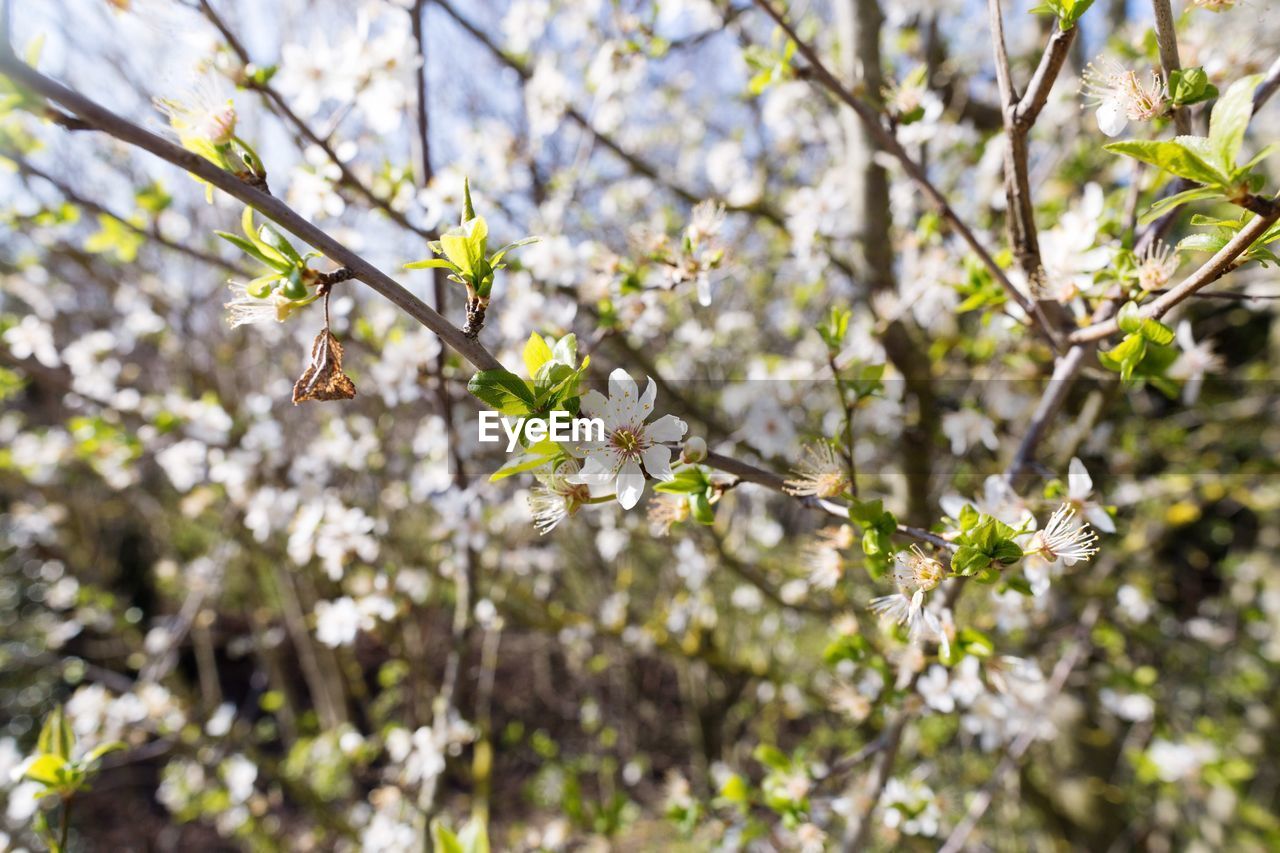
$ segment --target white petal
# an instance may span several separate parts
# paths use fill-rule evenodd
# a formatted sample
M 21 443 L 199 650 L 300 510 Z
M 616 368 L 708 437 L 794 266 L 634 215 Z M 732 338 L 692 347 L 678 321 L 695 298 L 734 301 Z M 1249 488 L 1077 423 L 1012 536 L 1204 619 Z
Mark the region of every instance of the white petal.
M 654 401 L 656 397 L 656 385 L 653 379 L 649 377 L 645 392 L 639 399 L 637 409 L 637 413 L 640 420 L 646 419 L 652 411 Z
M 1097 118 L 1099 129 L 1106 135 L 1110 137 L 1118 136 L 1124 129 L 1127 124 L 1127 118 L 1126 111 L 1122 103 L 1116 99 L 1108 99 L 1099 106 L 1097 112 Z
M 667 481 L 673 478 L 670 462 L 671 452 L 667 447 L 660 445 L 653 445 L 643 451 L 642 456 L 644 468 L 651 476 L 659 480 Z
M 1086 506 L 1083 513 L 1085 518 L 1095 529 L 1104 533 L 1112 534 L 1116 532 L 1114 521 L 1110 515 L 1100 506 L 1096 504 Z
M 1093 488 L 1093 482 L 1086 468 L 1078 457 L 1073 457 L 1070 462 L 1068 476 L 1068 495 L 1071 500 L 1082 501 L 1088 497 Z
M 636 384 L 623 368 L 618 368 L 611 372 L 608 381 L 609 397 L 613 399 L 628 396 L 634 401 L 639 395 L 638 388 Z
M 581 411 L 592 416 L 603 416 L 608 409 L 608 399 L 597 390 L 590 390 L 582 397 L 581 404 Z
M 571 483 L 591 485 L 602 485 L 612 481 L 618 470 L 618 461 L 616 452 L 607 449 L 595 452 L 586 457 L 585 463 L 579 472 L 566 477 L 567 481 Z
M 646 435 L 652 441 L 657 442 L 678 441 L 684 436 L 687 430 L 687 424 L 673 415 L 668 414 L 663 416 L 646 427 Z
M 644 491 L 645 480 L 639 464 L 633 460 L 628 460 L 620 469 L 616 482 L 616 493 L 619 504 L 625 509 L 630 509 L 638 503 Z

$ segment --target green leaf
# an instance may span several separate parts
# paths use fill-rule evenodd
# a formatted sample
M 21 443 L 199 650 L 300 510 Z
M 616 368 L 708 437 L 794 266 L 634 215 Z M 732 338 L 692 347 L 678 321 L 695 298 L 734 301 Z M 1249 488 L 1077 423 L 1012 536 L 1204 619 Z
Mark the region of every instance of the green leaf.
M 307 289 L 302 279 L 302 269 L 299 267 L 292 267 L 283 279 L 284 283 L 281 293 L 290 300 L 300 300 L 305 299 L 308 295 Z
M 1157 201 L 1145 212 L 1139 220 L 1140 224 L 1147 224 L 1161 217 L 1168 211 L 1188 202 L 1205 199 L 1219 197 L 1223 194 L 1217 187 L 1197 187 L 1179 192 Z
M 69 766 L 68 762 L 61 757 L 48 753 L 37 756 L 23 773 L 23 778 L 54 788 L 60 786 L 65 779 Z
M 216 235 L 231 243 L 252 257 L 282 273 L 289 269 L 290 265 L 283 259 L 275 255 L 269 256 L 260 250 L 257 245 L 237 235 L 222 231 L 214 231 Z
M 1193 145 L 1189 148 L 1186 141 L 1190 137 L 1180 137 L 1174 140 L 1130 140 L 1111 143 L 1104 146 L 1106 150 L 1132 157 L 1158 167 L 1175 175 L 1201 184 L 1222 185 L 1229 183 L 1228 177 L 1205 161 L 1199 152 L 1204 147 Z
M 514 374 L 501 368 L 477 372 L 468 383 L 468 391 L 485 403 L 503 414 L 514 415 L 527 414 L 535 408 L 535 400 L 533 394 L 526 382 Z
M 1098 353 L 1098 357 L 1103 366 L 1120 373 L 1122 379 L 1129 380 L 1133 375 L 1134 371 L 1146 355 L 1147 347 L 1147 340 L 1141 334 L 1130 334 L 1119 344 L 1111 350 Z
M 270 224 L 265 223 L 259 227 L 259 238 L 269 246 L 279 252 L 295 266 L 303 266 L 303 259 L 286 238 Z
M 1265 75 L 1257 74 L 1242 78 L 1233 83 L 1217 101 L 1211 111 L 1209 134 L 1209 146 L 1224 169 L 1233 171 L 1253 110 L 1253 92 Z
M 483 272 L 482 265 L 485 260 L 485 249 L 487 237 L 487 224 L 482 217 L 476 217 L 443 234 L 440 241 L 444 256 L 455 265 L 464 276 L 478 278 Z
M 952 569 L 955 574 L 965 576 L 971 576 L 991 565 L 992 558 L 981 550 L 972 546 L 964 545 L 959 547 L 952 557 L 951 564 Z
M 709 526 L 714 524 L 715 518 L 714 508 L 706 492 L 689 495 L 688 500 L 691 516 L 698 524 Z
M 773 770 L 784 772 L 789 771 L 793 763 L 784 753 L 775 746 L 760 743 L 753 752 L 753 757 L 760 763 Z
M 43 725 L 37 741 L 37 751 L 43 754 L 53 755 L 65 760 L 69 760 L 75 745 L 75 736 L 70 724 L 66 721 L 62 706 L 57 706 L 50 712 Z
M 516 248 L 538 242 L 541 238 L 537 236 L 530 236 L 508 244 L 500 248 L 489 260 L 490 266 L 496 267 L 507 253 Z
M 694 465 L 683 468 L 676 472 L 672 480 L 655 483 L 654 488 L 656 492 L 671 494 L 694 494 L 707 491 L 710 483 L 705 474 L 699 466 Z
M 1202 67 L 1174 69 L 1169 75 L 1168 96 L 1174 106 L 1187 106 L 1217 97 L 1218 91 L 1210 82 L 1207 74 Z
M 88 767 L 94 764 L 106 755 L 114 752 L 126 750 L 129 746 L 121 741 L 112 741 L 100 745 L 94 748 L 87 753 L 81 762 Z
M 430 828 L 434 853 L 465 853 L 464 848 L 457 837 L 438 817 L 431 821 Z
M 448 269 L 452 271 L 459 272 L 458 268 L 452 263 L 446 259 L 435 258 L 405 264 L 403 268 L 411 270 L 433 268 L 439 268 Z
M 1156 320 L 1142 316 L 1140 308 L 1134 301 L 1128 301 L 1120 310 L 1117 315 L 1117 324 L 1122 331 L 1132 334 L 1137 334 L 1157 345 L 1165 346 L 1171 343 L 1175 337 L 1172 329 Z
M 509 460 L 490 476 L 490 482 L 496 482 L 517 474 L 537 469 L 554 460 L 561 452 L 559 447 L 548 439 L 544 439 L 529 447 L 524 452 Z
M 476 218 L 469 187 L 469 177 L 464 177 L 464 207 L 460 222 L 464 224 L 471 220 Z
M 1177 252 L 1187 251 L 1215 253 L 1221 249 L 1229 240 L 1221 235 L 1214 233 L 1196 233 L 1183 238 L 1176 246 Z
M 531 378 L 537 378 L 540 369 L 553 359 L 553 351 L 542 336 L 533 331 L 523 349 L 523 359 L 527 374 Z

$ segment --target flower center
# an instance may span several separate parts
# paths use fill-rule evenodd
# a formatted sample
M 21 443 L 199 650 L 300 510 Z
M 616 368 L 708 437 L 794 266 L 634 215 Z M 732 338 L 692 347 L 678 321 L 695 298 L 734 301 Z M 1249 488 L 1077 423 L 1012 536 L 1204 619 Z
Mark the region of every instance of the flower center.
M 627 455 L 634 454 L 639 450 L 641 442 L 640 437 L 635 431 L 630 428 L 622 428 L 615 431 L 611 438 L 613 446 L 622 453 Z

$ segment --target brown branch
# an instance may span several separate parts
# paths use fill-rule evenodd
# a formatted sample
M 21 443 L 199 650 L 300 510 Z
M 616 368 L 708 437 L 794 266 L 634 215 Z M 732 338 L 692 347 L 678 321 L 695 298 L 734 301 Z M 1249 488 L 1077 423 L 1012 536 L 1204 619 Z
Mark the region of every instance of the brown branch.
M 1163 78 L 1167 85 L 1173 72 L 1181 69 L 1174 18 L 1169 0 L 1152 0 L 1156 38 L 1163 72 Z M 1173 115 L 1176 130 L 1179 135 L 1187 135 L 1191 133 L 1191 124 L 1190 115 L 1185 108 L 1174 108 Z
M 440 337 L 480 370 L 500 368 L 496 358 L 481 345 L 466 338 L 457 328 L 394 280 L 307 220 L 279 199 L 248 185 L 208 161 L 125 119 L 35 70 L 12 55 L 0 53 L 0 70 L 114 138 L 142 149 L 197 176 L 256 210 L 319 251 L 331 260 L 354 271 L 359 279 Z

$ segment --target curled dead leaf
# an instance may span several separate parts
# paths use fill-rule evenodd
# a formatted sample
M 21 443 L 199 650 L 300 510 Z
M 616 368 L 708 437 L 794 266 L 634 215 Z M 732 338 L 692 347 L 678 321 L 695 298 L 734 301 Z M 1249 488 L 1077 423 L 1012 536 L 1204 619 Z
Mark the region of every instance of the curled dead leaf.
M 316 401 L 350 399 L 356 397 L 356 389 L 352 380 L 342 371 L 343 347 L 326 327 L 315 339 L 313 343 L 311 362 L 294 386 L 292 400 L 295 405 L 305 401 Z

